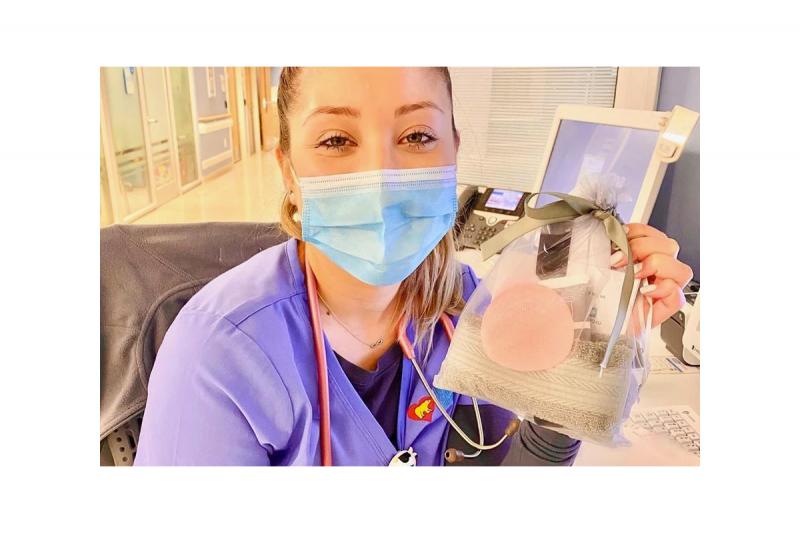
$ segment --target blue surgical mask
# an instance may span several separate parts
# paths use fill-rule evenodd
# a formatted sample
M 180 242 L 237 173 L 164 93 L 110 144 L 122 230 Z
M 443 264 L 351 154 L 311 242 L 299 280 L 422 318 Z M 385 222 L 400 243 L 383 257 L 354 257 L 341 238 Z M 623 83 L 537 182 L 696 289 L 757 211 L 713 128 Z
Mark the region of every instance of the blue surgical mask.
M 453 225 L 457 209 L 456 182 L 456 166 L 406 169 L 387 169 L 345 174 L 296 178 L 302 197 L 302 239 L 318 248 L 337 265 L 365 283 L 373 285 L 388 285 L 402 281 L 417 268 Z

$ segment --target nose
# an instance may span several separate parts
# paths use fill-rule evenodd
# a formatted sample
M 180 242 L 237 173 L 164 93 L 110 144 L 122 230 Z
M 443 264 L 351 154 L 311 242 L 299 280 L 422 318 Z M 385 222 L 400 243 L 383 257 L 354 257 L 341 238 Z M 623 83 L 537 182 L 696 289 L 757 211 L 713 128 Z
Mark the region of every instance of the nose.
M 401 168 L 393 138 L 389 136 L 376 136 L 374 144 L 372 144 L 366 154 L 363 168 L 371 170 Z

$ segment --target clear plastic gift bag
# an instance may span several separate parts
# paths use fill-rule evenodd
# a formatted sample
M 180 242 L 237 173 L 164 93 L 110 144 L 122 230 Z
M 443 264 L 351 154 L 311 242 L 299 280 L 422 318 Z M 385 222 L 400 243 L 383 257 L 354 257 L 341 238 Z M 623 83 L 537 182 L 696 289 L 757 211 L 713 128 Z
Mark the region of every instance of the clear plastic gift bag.
M 630 444 L 621 430 L 650 370 L 645 348 L 650 326 L 650 302 L 639 294 L 639 280 L 634 279 L 633 265 L 620 269 L 611 268 L 610 259 L 616 246 L 630 254 L 621 221 L 616 218 L 614 190 L 598 187 L 595 181 L 575 189 L 592 198 L 559 195 L 562 199 L 540 209 L 526 208 L 527 216 L 489 241 L 482 248 L 484 255 L 493 255 L 492 248 L 503 248 L 499 259 L 472 294 L 460 316 L 449 350 L 433 385 L 489 401 L 535 423 L 574 438 L 611 446 Z

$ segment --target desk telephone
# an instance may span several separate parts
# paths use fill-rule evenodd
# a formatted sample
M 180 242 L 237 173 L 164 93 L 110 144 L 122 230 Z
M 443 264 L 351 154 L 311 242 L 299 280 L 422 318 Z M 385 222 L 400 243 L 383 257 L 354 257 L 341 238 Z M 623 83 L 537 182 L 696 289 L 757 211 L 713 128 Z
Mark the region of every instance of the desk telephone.
M 457 222 L 456 246 L 458 250 L 466 248 L 480 249 L 481 243 L 503 230 L 507 226 L 519 220 L 524 213 L 525 204 L 530 196 L 528 192 L 473 186 L 468 186 L 459 196 L 459 208 Z

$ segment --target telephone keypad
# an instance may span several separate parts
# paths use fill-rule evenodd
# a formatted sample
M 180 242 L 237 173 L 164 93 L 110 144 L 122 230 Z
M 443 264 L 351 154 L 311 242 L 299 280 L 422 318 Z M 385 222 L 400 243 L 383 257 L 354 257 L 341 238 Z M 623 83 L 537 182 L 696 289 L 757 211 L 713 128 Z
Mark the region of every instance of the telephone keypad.
M 463 227 L 459 239 L 462 247 L 467 247 L 476 249 L 480 249 L 480 245 L 485 241 L 503 230 L 509 221 L 500 220 L 493 225 L 489 224 L 486 218 L 473 212 Z M 496 216 L 490 218 L 496 220 Z

